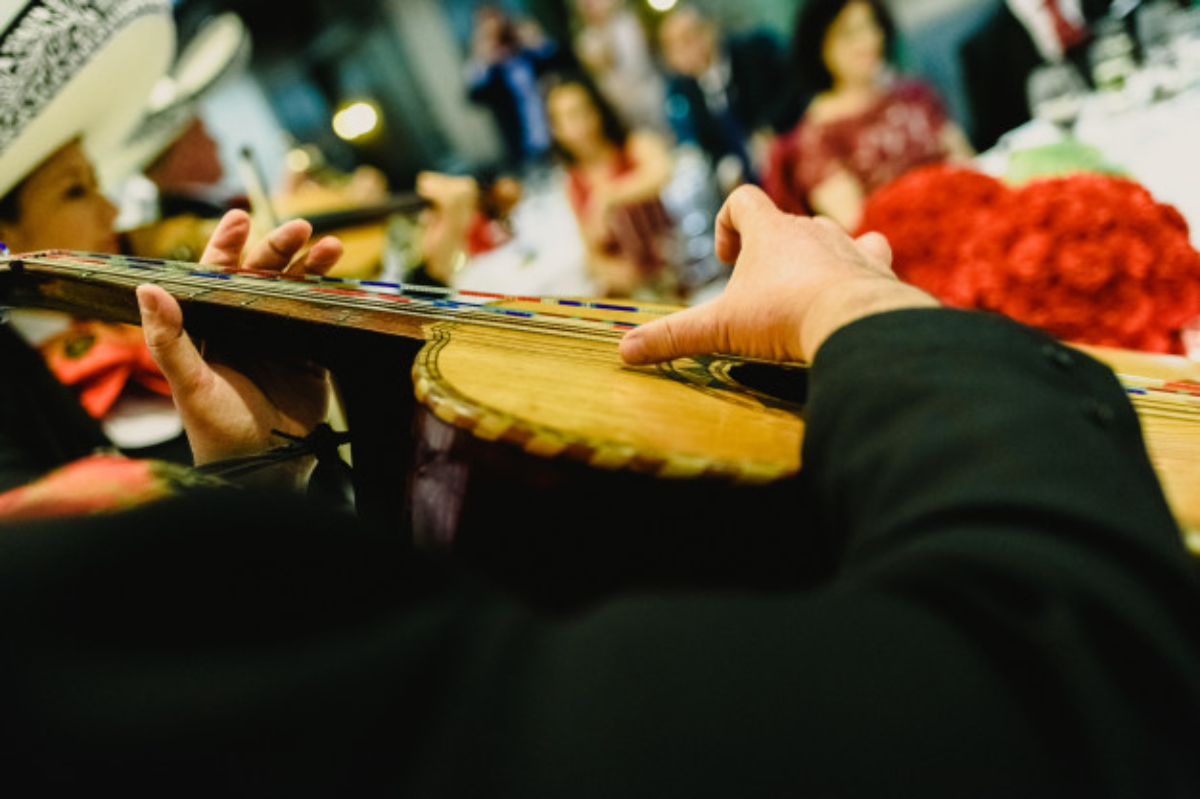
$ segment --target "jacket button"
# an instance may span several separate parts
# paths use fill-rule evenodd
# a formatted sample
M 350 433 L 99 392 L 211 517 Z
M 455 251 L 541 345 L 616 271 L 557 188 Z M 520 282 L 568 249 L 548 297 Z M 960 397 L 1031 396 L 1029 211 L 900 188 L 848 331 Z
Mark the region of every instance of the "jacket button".
M 1090 399 L 1083 402 L 1083 410 L 1086 415 L 1099 425 L 1103 427 L 1110 425 L 1116 420 L 1116 413 L 1111 405 L 1095 399 Z
M 1061 368 L 1066 369 L 1074 366 L 1075 360 L 1069 352 L 1059 345 L 1048 343 L 1042 346 L 1042 354 L 1053 363 Z

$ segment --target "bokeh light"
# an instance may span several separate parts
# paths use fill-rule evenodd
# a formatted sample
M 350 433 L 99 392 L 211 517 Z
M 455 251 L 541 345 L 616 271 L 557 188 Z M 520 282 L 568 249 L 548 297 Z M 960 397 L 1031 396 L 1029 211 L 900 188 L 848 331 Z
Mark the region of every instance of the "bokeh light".
M 355 101 L 344 106 L 335 113 L 333 120 L 333 128 L 336 134 L 345 141 L 352 141 L 363 139 L 378 130 L 380 117 L 377 107 L 372 103 L 365 101 Z

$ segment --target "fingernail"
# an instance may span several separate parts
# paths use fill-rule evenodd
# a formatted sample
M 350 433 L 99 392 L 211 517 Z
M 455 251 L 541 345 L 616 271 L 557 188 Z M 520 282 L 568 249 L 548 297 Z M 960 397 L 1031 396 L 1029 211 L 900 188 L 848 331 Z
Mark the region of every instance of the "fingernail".
M 142 290 L 140 287 L 137 291 L 137 297 L 140 311 L 143 316 L 152 315 L 156 315 L 158 311 L 158 299 L 152 292 Z
M 633 363 L 639 363 L 644 353 L 644 344 L 641 340 L 641 337 L 630 331 L 623 337 L 619 345 L 619 353 L 626 362 Z

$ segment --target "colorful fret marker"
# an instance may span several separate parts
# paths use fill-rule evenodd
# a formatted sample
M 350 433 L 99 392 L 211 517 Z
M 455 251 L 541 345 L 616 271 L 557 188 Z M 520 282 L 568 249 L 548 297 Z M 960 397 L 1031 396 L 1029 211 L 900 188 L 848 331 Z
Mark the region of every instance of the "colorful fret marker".
M 1187 379 L 1167 382 L 1162 386 L 1163 390 L 1173 393 L 1195 396 L 1200 396 L 1200 382 Z
M 310 292 L 314 301 L 320 294 L 353 299 L 339 303 L 330 296 L 324 303 L 385 310 L 387 305 L 404 304 L 406 313 L 427 314 L 442 318 L 476 319 L 497 326 L 503 318 L 535 321 L 542 331 L 552 331 L 564 321 L 570 324 L 561 327 L 573 335 L 585 331 L 625 332 L 639 327 L 637 322 L 602 318 L 607 314 L 582 315 L 576 309 L 585 309 L 660 316 L 674 312 L 669 308 L 642 308 L 613 301 L 543 297 L 473 290 L 422 286 L 410 284 L 317 275 L 285 274 L 276 271 L 248 270 L 134 256 L 53 250 L 32 254 L 27 257 L 63 262 L 85 280 L 104 275 L 104 266 L 114 273 L 125 270 L 167 286 L 176 280 L 189 285 L 190 296 L 213 292 L 212 280 L 225 281 L 230 290 L 270 296 L 295 297 Z M 1200 383 L 1163 388 L 1156 386 L 1149 391 L 1184 393 L 1200 396 Z M 506 306 L 512 303 L 522 303 L 521 309 Z

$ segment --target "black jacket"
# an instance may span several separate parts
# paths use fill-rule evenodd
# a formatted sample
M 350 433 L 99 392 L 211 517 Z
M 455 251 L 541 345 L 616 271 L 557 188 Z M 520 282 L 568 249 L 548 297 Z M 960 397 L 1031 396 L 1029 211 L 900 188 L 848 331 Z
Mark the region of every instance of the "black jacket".
M 729 103 L 742 139 L 732 133 L 727 125 L 709 109 L 698 80 L 692 77 L 676 75 L 668 79 L 668 107 L 670 120 L 679 139 L 695 142 L 714 162 L 728 155 L 739 155 L 746 146 L 748 138 L 760 130 L 785 131 L 798 121 L 802 109 L 799 90 L 790 75 L 791 69 L 785 52 L 772 34 L 760 31 L 728 37 L 723 46 L 730 65 Z
M 920 310 L 872 316 L 831 336 L 814 363 L 803 455 L 812 490 L 775 524 L 798 535 L 828 535 L 838 555 L 838 573 L 807 590 L 640 591 L 562 616 L 540 614 L 343 517 L 243 493 L 152 506 L 123 516 L 0 530 L 0 737 L 6 795 L 29 797 L 81 793 L 130 796 L 646 797 L 1195 797 L 1200 789 L 1200 586 L 1143 447 L 1138 419 L 1108 368 L 1004 319 L 949 310 Z M 558 534 L 560 522 L 515 503 L 505 511 Z
M 971 120 L 969 134 L 973 145 L 979 152 L 991 148 L 1003 134 L 1018 127 L 1032 119 L 1025 90 L 1029 74 L 1044 61 L 1029 33 L 1005 2 L 999 2 L 994 14 L 963 42 L 960 49 L 960 60 L 963 82 Z M 1087 60 L 1089 39 L 1068 51 L 1068 59 L 1076 65 L 1085 81 L 1090 81 L 1090 68 Z M 1111 0 L 1083 0 L 1082 9 L 1086 20 L 1093 21 L 1104 16 L 1112 4 Z

